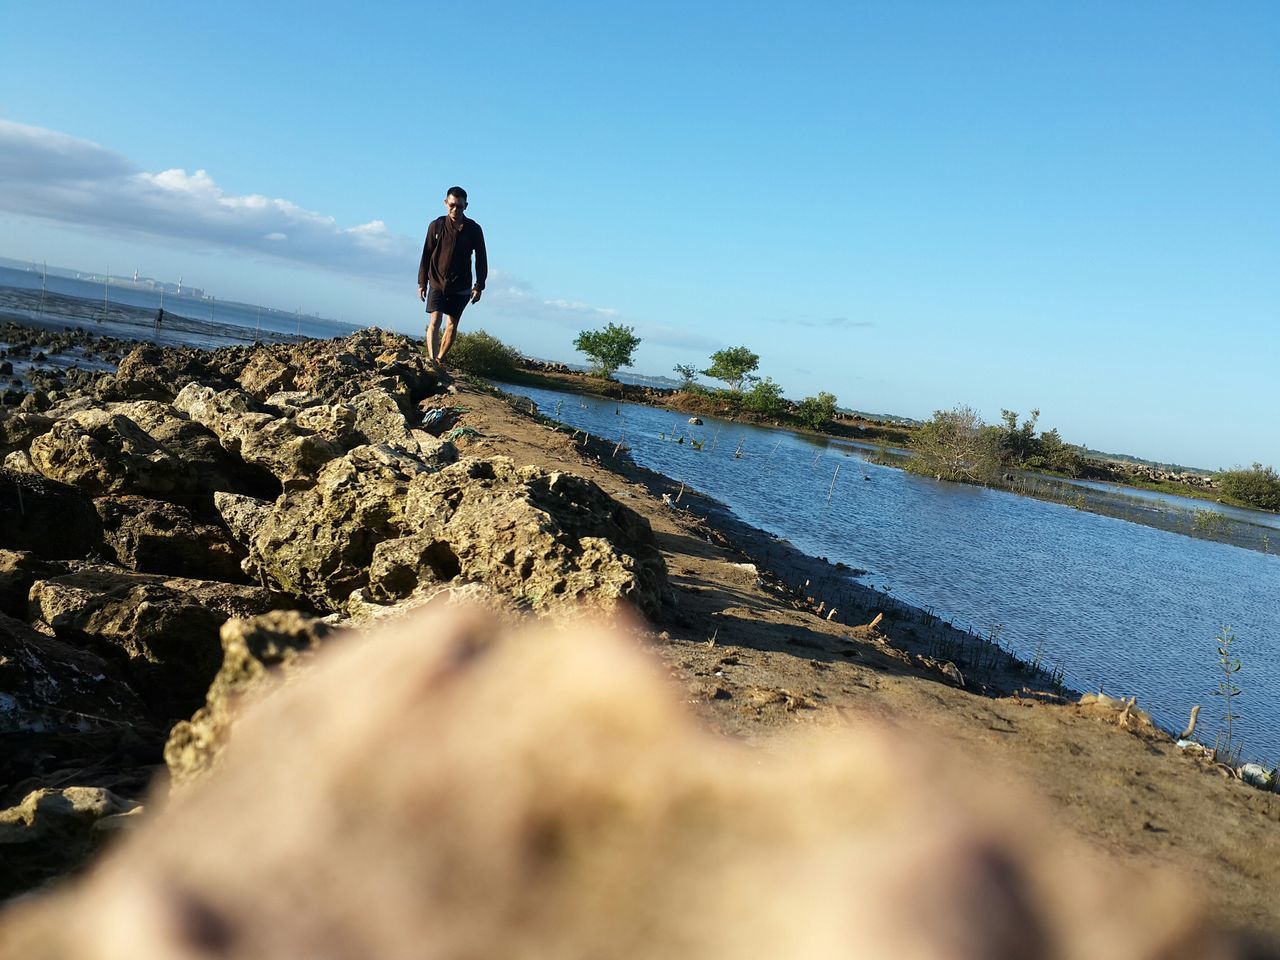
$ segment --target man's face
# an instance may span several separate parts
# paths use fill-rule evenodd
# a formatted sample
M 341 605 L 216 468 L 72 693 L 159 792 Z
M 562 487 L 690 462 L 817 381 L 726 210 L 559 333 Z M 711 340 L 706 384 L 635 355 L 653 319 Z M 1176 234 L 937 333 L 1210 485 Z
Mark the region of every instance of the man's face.
M 468 202 L 454 195 L 450 194 L 445 198 L 445 205 L 448 216 L 450 220 L 456 222 L 463 219 L 463 214 L 467 206 Z

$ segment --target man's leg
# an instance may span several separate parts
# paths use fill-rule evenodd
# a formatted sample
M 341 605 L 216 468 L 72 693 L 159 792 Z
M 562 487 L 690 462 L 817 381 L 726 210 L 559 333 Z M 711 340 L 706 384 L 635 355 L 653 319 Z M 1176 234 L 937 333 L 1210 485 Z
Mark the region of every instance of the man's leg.
M 434 311 L 429 314 L 429 321 L 426 333 L 426 353 L 429 360 L 435 361 L 437 358 L 437 351 L 436 346 L 439 333 L 439 328 L 441 316 L 441 311 Z
M 444 359 L 453 344 L 458 325 L 458 319 L 445 314 L 445 328 L 441 339 L 438 353 L 436 357 L 437 362 L 443 364 Z

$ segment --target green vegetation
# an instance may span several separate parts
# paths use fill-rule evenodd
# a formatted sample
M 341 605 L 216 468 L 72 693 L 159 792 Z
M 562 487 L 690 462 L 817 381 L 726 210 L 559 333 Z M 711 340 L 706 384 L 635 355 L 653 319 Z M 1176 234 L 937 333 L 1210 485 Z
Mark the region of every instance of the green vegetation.
M 768 417 L 776 417 L 782 414 L 786 408 L 786 403 L 782 396 L 782 387 L 769 377 L 757 381 L 752 386 L 742 397 L 742 407 L 754 413 Z
M 1234 701 L 1241 693 L 1233 678 L 1240 671 L 1242 663 L 1232 650 L 1235 637 L 1230 627 L 1222 624 L 1215 639 L 1217 652 L 1218 670 L 1221 675 L 1213 695 L 1223 697 L 1225 731 L 1217 736 L 1213 753 L 1214 758 L 1235 765 L 1243 746 L 1243 742 L 1237 743 L 1233 732 L 1234 722 L 1238 717 L 1234 710 Z
M 1191 528 L 1194 533 L 1211 538 L 1226 538 L 1231 529 L 1231 521 L 1227 516 L 1216 510 L 1209 508 L 1195 510 L 1191 516 Z
M 678 364 L 673 368 L 675 373 L 681 377 L 680 390 L 688 391 L 697 387 L 697 383 L 696 378 L 699 372 L 695 366 L 691 364 Z
M 797 409 L 797 416 L 804 425 L 815 431 L 820 431 L 829 425 L 834 418 L 836 410 L 836 399 L 835 395 L 821 390 L 816 397 L 806 397 L 799 402 Z
M 1271 466 L 1263 467 L 1261 463 L 1254 463 L 1249 469 L 1239 468 L 1219 473 L 1218 479 L 1223 491 L 1229 496 L 1247 505 L 1267 510 L 1280 510 L 1280 477 Z
M 1065 443 L 1056 429 L 1036 434 L 1035 430 L 1040 411 L 1032 409 L 1030 416 L 1019 425 L 1017 412 L 1005 409 L 1001 411 L 1002 425 L 996 427 L 1002 460 L 1011 468 L 1050 471 L 1077 478 L 1084 472 L 1085 460 L 1079 448 Z
M 471 332 L 459 332 L 448 356 L 448 363 L 459 371 L 477 376 L 510 379 L 517 371 L 522 361 L 520 354 L 514 349 L 482 330 Z
M 610 323 L 603 329 L 583 332 L 579 334 L 574 343 L 575 348 L 593 361 L 595 368 L 593 372 L 607 380 L 612 379 L 613 373 L 617 368 L 631 366 L 634 352 L 642 340 L 635 336 L 633 327 Z
M 746 379 L 759 367 L 759 355 L 743 346 L 719 350 L 711 356 L 711 366 L 702 373 L 713 379 L 725 381 L 734 393 L 740 393 Z
M 912 471 L 945 480 L 987 483 L 995 478 L 1001 467 L 1001 453 L 998 430 L 985 425 L 976 411 L 966 406 L 958 406 L 949 411 L 935 411 L 933 417 L 919 428 L 909 443 L 913 456 L 906 466 Z

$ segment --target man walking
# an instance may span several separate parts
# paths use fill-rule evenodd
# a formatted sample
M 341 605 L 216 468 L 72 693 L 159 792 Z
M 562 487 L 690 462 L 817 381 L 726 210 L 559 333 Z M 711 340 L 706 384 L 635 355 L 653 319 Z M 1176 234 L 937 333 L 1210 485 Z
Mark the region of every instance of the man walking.
M 479 224 L 465 216 L 468 195 L 460 186 L 449 187 L 445 200 L 446 214 L 432 221 L 428 228 L 418 272 L 418 291 L 420 300 L 425 300 L 429 319 L 426 340 L 427 357 L 443 368 L 443 362 L 454 341 L 460 316 L 468 303 L 479 302 L 487 277 L 487 255 L 483 233 Z M 437 342 L 441 315 L 446 319 L 443 334 Z M 471 261 L 473 253 L 475 258 L 475 280 L 473 285 Z

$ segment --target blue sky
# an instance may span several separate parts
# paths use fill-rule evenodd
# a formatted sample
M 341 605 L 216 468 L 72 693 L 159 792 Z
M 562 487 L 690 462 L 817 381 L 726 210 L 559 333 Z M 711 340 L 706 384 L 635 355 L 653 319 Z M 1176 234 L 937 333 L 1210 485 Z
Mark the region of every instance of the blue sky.
M 572 360 L 576 332 L 612 321 L 633 325 L 643 340 L 634 370 L 657 375 L 735 344 L 748 344 L 793 398 L 829 389 L 848 407 L 920 417 L 964 402 L 989 418 L 1034 407 L 1071 442 L 1205 467 L 1280 461 L 1280 180 L 1280 7 L 1272 3 L 898 2 L 769 5 L 652 3 L 613 10 L 597 4 L 224 4 L 192 12 L 157 3 L 11 3 L 0 39 L 0 255 L 188 281 L 218 294 L 420 333 L 415 284 L 422 235 L 450 183 L 465 185 L 490 244 L 490 289 L 463 318 L 536 356 Z

